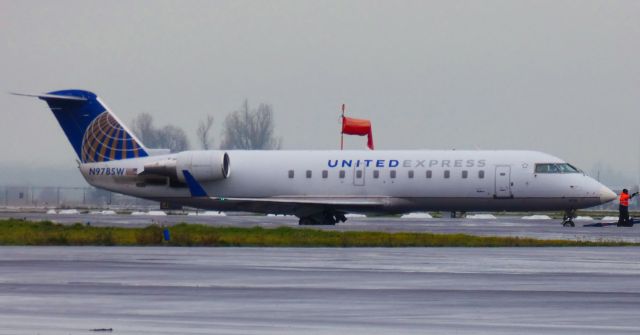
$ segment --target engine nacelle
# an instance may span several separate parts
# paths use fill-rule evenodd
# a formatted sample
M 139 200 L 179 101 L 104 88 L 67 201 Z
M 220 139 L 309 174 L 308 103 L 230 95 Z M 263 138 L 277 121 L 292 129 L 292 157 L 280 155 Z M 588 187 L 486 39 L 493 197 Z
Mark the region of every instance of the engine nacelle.
M 185 182 L 183 171 L 185 170 L 189 171 L 194 178 L 199 181 L 213 181 L 228 178 L 230 173 L 230 162 L 228 154 L 226 152 L 216 151 L 188 151 L 177 154 L 176 165 L 178 180 Z
M 198 181 L 202 182 L 219 180 L 228 178 L 230 174 L 230 160 L 227 152 L 217 151 L 187 151 L 176 154 L 173 158 L 171 158 L 144 165 L 144 173 L 149 174 L 166 176 L 184 183 L 186 182 L 183 171 L 188 171 Z

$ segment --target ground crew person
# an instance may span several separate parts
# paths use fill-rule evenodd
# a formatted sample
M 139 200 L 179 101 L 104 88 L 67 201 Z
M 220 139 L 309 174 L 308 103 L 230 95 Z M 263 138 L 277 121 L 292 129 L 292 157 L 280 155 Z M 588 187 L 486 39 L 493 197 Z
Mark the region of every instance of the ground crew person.
M 629 220 L 629 213 L 628 208 L 629 204 L 629 200 L 638 194 L 638 192 L 634 192 L 630 197 L 627 189 L 623 189 L 622 193 L 620 194 L 619 201 L 619 217 L 618 226 L 625 226 L 630 225 Z

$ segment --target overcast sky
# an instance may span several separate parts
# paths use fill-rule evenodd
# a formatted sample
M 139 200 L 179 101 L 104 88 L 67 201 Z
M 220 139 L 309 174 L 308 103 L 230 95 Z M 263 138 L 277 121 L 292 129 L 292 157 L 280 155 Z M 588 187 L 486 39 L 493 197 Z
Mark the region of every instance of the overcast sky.
M 248 98 L 251 104 L 268 103 L 274 107 L 277 134 L 283 138 L 283 149 L 337 149 L 339 145 L 339 106 L 345 102 L 350 116 L 372 119 L 376 149 L 532 149 L 551 153 L 590 171 L 599 161 L 637 181 L 640 157 L 640 4 L 636 1 L 201 1 L 0 1 L 0 91 L 44 92 L 69 88 L 88 89 L 98 94 L 122 120 L 129 122 L 140 112 L 152 113 L 158 125 L 173 124 L 186 129 L 194 146 L 197 123 L 209 113 L 216 118 L 215 145 L 219 144 L 223 117 Z M 48 166 L 75 168 L 75 154 L 44 102 L 1 93 L 0 98 L 0 152 L 4 165 L 24 165 L 33 170 Z M 365 138 L 350 138 L 347 148 L 365 149 Z

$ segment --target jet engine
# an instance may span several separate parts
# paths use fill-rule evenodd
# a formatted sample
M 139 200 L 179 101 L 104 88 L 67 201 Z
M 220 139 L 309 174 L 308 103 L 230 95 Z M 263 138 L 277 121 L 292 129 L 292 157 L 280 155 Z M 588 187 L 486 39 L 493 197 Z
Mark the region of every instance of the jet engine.
M 167 176 L 182 183 L 186 182 L 183 171 L 188 171 L 197 180 L 201 182 L 220 180 L 228 178 L 230 174 L 230 160 L 227 152 L 215 151 L 187 151 L 176 154 L 172 157 L 144 165 L 144 170 L 143 174 Z

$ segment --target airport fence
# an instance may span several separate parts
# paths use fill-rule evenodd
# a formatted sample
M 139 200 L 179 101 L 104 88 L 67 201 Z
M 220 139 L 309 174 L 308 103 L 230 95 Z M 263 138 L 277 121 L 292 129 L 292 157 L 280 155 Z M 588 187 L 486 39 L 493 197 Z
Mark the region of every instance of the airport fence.
M 0 189 L 0 206 L 7 208 L 84 208 L 107 209 L 157 209 L 159 206 L 158 202 L 151 201 L 128 196 L 91 187 L 46 187 L 24 186 L 2 186 Z

